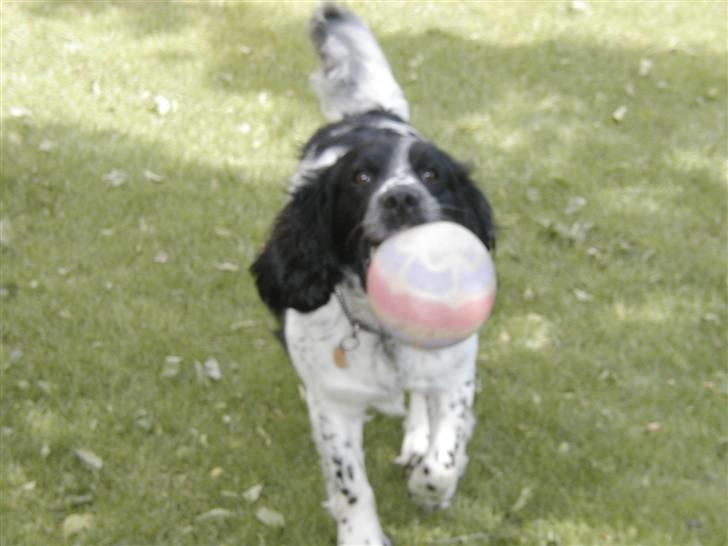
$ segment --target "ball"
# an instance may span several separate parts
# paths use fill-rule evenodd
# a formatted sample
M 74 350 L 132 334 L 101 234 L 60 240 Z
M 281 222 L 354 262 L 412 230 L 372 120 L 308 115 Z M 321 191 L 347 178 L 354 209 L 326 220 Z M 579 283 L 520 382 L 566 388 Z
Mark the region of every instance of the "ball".
M 487 319 L 495 302 L 496 284 L 495 269 L 490 255 L 483 243 L 470 231 L 461 225 L 450 222 L 432 222 L 406 229 L 385 240 L 374 253 L 367 274 L 367 290 L 370 307 L 388 333 L 407 344 L 428 349 L 442 348 L 462 341 L 477 331 Z

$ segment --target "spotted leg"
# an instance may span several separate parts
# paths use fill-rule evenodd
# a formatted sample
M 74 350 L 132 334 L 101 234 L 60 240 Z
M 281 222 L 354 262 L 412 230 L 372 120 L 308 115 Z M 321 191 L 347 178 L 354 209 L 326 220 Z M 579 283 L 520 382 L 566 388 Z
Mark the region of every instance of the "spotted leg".
M 320 456 L 328 497 L 325 505 L 337 523 L 337 545 L 342 546 L 368 545 L 377 546 L 389 546 L 390 542 L 382 531 L 377 514 L 374 495 L 366 475 L 362 442 L 362 435 L 365 412 L 352 406 L 318 399 L 313 394 L 307 394 L 307 401 L 313 434 Z
M 401 450 L 399 456 L 395 459 L 395 463 L 408 467 L 414 466 L 427 453 L 430 441 L 430 428 L 426 397 L 420 393 L 410 393 L 408 412 L 404 422 L 404 428 L 405 432 Z
M 458 481 L 464 472 L 468 459 L 466 452 L 467 443 L 470 437 L 473 426 L 472 406 L 474 395 L 474 382 L 469 380 L 449 391 L 429 394 L 426 397 L 430 431 L 430 444 L 424 456 L 416 461 L 411 470 L 408 483 L 409 489 L 417 503 L 428 509 L 447 508 L 457 488 Z

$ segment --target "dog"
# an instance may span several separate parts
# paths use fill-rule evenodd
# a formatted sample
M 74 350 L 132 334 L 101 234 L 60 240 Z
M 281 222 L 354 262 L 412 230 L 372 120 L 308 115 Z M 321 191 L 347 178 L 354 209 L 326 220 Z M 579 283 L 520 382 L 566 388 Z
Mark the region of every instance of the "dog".
M 416 502 L 429 510 L 448 507 L 468 461 L 466 449 L 474 424 L 472 408 L 476 385 L 477 334 L 444 349 L 424 350 L 398 342 L 383 331 L 366 302 L 366 272 L 373 251 L 390 236 L 409 227 L 440 220 L 456 222 L 471 230 L 492 252 L 495 245 L 495 224 L 489 202 L 471 179 L 467 169 L 420 135 L 409 123 L 409 106 L 375 37 L 355 14 L 337 5 L 326 4 L 317 8 L 310 21 L 310 35 L 321 65 L 310 78 L 329 123 L 317 131 L 304 146 L 298 167 L 289 180 L 290 199 L 276 218 L 269 238 L 250 268 L 260 297 L 280 322 L 283 342 L 304 386 L 313 437 L 320 456 L 327 493 L 326 506 L 336 522 L 338 545 L 390 545 L 378 518 L 375 497 L 366 475 L 362 437 L 363 426 L 371 409 L 405 417 L 403 443 L 396 461 L 408 470 L 408 489 Z

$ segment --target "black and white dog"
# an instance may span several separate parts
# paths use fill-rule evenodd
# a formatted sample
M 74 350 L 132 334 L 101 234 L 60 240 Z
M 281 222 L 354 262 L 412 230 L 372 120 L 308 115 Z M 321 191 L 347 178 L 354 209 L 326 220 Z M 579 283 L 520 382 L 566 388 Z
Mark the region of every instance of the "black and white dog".
M 462 166 L 425 139 L 408 124 L 408 105 L 376 40 L 358 16 L 336 5 L 323 5 L 311 18 L 311 36 L 322 66 L 311 78 L 330 124 L 317 131 L 303 149 L 301 161 L 290 181 L 291 198 L 277 218 L 268 242 L 251 268 L 261 298 L 280 320 L 289 356 L 303 381 L 314 439 L 320 453 L 328 497 L 326 505 L 338 524 L 338 545 L 389 544 L 378 519 L 374 494 L 366 476 L 361 432 L 369 408 L 406 416 L 404 441 L 397 461 L 409 470 L 408 488 L 417 502 L 428 508 L 448 507 L 467 462 L 466 447 L 473 426 L 472 407 L 475 387 L 477 335 L 444 349 L 424 350 L 398 343 L 383 332 L 367 306 L 365 274 L 373 249 L 391 235 L 407 227 L 442 219 L 460 223 L 476 234 L 492 251 L 495 232 L 490 206 Z M 405 393 L 409 393 L 409 405 L 405 410 Z

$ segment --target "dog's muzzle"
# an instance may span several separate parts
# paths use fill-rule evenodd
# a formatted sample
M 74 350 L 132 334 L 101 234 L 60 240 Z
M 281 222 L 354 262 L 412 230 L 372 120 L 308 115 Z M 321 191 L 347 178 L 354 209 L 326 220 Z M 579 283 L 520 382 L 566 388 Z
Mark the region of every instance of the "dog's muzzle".
M 403 229 L 439 219 L 440 215 L 440 207 L 432 195 L 417 181 L 404 180 L 386 184 L 373 197 L 366 215 L 364 224 L 367 238 L 375 245 L 381 243 L 387 238 Z

